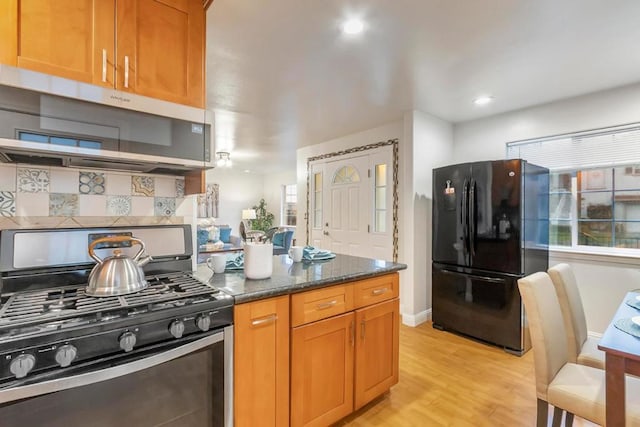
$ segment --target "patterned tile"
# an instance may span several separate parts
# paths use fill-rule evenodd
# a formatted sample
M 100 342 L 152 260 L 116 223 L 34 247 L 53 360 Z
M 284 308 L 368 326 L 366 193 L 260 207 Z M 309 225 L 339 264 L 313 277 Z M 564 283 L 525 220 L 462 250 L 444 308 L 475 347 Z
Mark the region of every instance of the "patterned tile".
M 79 203 L 78 194 L 56 193 L 51 193 L 49 196 L 49 216 L 77 216 L 79 213 Z
M 18 192 L 29 193 L 35 193 L 48 192 L 49 188 L 50 178 L 49 171 L 44 169 L 22 168 L 17 168 L 17 174 L 18 178 L 17 183 Z
M 132 206 L 131 196 L 107 196 L 107 214 L 113 216 L 126 216 L 131 214 Z
M 176 202 L 175 198 L 165 197 L 155 197 L 154 202 L 154 215 L 158 217 L 164 216 L 168 217 L 171 216 L 175 216 L 176 210 Z
M 0 216 L 5 217 L 11 217 L 15 216 L 16 212 L 16 203 L 15 192 L 0 191 Z
M 79 174 L 79 193 L 82 194 L 101 195 L 105 193 L 105 173 L 87 172 L 81 171 Z
M 176 197 L 181 198 L 185 197 L 185 180 L 183 179 L 176 179 L 175 183 L 176 191 Z
M 154 196 L 155 192 L 155 181 L 153 177 L 145 176 L 135 175 L 131 177 L 131 185 L 132 183 L 131 192 L 132 195 L 147 196 Z

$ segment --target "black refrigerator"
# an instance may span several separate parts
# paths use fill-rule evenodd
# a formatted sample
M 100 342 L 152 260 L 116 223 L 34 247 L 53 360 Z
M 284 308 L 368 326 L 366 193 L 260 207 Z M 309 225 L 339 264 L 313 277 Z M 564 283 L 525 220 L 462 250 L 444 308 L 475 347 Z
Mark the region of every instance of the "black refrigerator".
M 523 355 L 530 347 L 527 322 L 517 284 L 519 278 L 537 271 L 546 271 L 548 267 L 548 249 L 549 211 L 548 204 L 549 178 L 548 169 L 518 159 L 477 162 L 454 165 L 433 169 L 432 289 L 432 314 L 434 327 L 460 333 L 504 347 L 507 351 Z

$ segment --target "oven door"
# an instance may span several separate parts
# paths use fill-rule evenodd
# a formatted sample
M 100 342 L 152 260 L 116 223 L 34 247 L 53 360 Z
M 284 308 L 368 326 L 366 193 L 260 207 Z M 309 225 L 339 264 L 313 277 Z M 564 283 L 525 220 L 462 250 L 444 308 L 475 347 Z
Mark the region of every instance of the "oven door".
M 64 427 L 84 426 L 101 427 L 126 426 L 201 427 L 233 426 L 232 409 L 232 372 L 233 326 L 228 326 L 223 330 L 178 347 L 121 364 L 109 366 L 77 375 L 45 381 L 0 391 L 0 420 L 3 427 L 33 426 Z

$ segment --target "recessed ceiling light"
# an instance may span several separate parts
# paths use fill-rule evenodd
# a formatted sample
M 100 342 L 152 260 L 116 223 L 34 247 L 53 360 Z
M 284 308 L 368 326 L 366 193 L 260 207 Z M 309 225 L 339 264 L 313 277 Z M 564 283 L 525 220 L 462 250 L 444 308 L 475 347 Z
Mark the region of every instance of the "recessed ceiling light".
M 473 100 L 475 105 L 479 105 L 480 106 L 488 104 L 494 100 L 495 99 L 491 96 L 481 96 Z
M 364 24 L 361 20 L 356 18 L 352 18 L 345 21 L 342 26 L 342 30 L 345 34 L 352 35 L 361 33 L 364 29 Z

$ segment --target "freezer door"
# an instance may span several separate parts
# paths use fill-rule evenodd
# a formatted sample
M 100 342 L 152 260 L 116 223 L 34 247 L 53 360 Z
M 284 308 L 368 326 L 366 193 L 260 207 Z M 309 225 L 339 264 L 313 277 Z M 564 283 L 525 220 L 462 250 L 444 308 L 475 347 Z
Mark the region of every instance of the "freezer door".
M 433 174 L 433 188 L 432 257 L 433 261 L 453 265 L 468 266 L 470 261 L 469 256 L 467 235 L 468 229 L 468 213 L 467 207 L 470 168 L 470 164 L 463 164 L 434 169 Z
M 434 264 L 432 271 L 433 287 L 433 320 L 434 326 L 457 332 L 495 344 L 516 352 L 522 352 L 527 350 L 524 334 L 522 318 L 522 304 L 517 285 L 517 277 L 475 272 L 468 273 L 440 267 Z
M 521 200 L 522 176 L 521 172 L 522 162 L 518 160 L 498 161 L 472 163 L 469 195 L 470 215 L 470 240 L 471 268 L 514 274 L 522 274 L 521 259 Z

